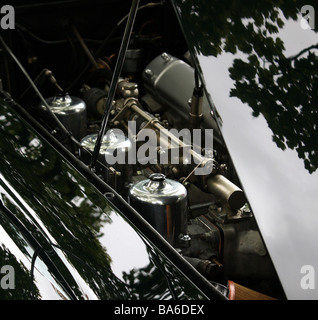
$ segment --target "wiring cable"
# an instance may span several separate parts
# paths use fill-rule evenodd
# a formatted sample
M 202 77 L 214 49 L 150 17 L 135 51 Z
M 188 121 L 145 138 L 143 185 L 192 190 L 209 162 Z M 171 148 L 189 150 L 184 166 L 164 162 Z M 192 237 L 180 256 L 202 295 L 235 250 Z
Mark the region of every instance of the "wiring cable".
M 97 59 L 104 49 L 109 42 L 112 37 L 124 22 L 128 19 L 129 15 L 129 13 L 119 20 L 115 26 L 106 37 L 102 42 L 99 47 L 93 55 L 94 59 Z M 78 76 L 67 89 L 68 91 L 74 87 L 82 78 L 89 68 L 91 64 L 91 62 L 89 62 L 82 70 L 80 74 Z M 151 2 L 144 5 L 138 7 L 138 12 L 143 9 L 156 7 L 157 6 L 161 6 L 166 2 L 162 1 L 159 1 L 161 2 Z

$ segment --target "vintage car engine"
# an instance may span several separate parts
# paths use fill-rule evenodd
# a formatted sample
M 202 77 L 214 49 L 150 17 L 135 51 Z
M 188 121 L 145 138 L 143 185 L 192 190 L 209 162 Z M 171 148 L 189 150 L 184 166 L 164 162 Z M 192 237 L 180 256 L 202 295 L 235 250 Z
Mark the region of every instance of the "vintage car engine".
M 252 280 L 270 282 L 275 277 L 275 273 L 244 194 L 231 164 L 230 158 L 222 144 L 217 125 L 205 94 L 196 84 L 194 70 L 186 60 L 181 60 L 163 52 L 149 63 L 147 67 L 143 69 L 140 83 L 122 77 L 117 84 L 116 98 L 113 102 L 106 133 L 103 138 L 96 165 L 91 169 L 118 192 L 191 264 L 210 281 L 227 286 L 227 279 Z M 81 90 L 82 97 L 74 97 L 62 92 L 58 96 L 46 99 L 51 110 L 80 143 L 79 148 L 69 147 L 88 167 L 94 150 L 108 92 L 108 85 L 103 89 L 84 84 Z M 44 106 L 40 103 L 41 117 L 59 139 L 67 145 L 67 137 L 57 132 Z M 126 59 L 126 69 L 136 71 L 135 60 Z M 201 138 L 205 145 L 201 147 Z
M 220 123 L 211 99 L 205 90 L 204 81 L 197 69 L 180 30 L 173 11 L 165 1 L 152 3 L 142 6 L 127 50 L 122 70 L 116 82 L 116 92 L 108 111 L 107 99 L 110 95 L 116 57 L 122 38 L 122 26 L 128 16 L 122 17 L 122 8 L 112 2 L 113 10 L 104 10 L 107 5 L 106 1 L 100 4 L 103 10 L 99 10 L 90 5 L 75 8 L 60 7 L 43 9 L 49 22 L 42 36 L 54 39 L 64 36 L 63 40 L 45 40 L 35 34 L 43 27 L 34 19 L 22 19 L 16 31 L 25 36 L 25 41 L 15 41 L 16 52 L 20 52 L 20 59 L 26 59 L 24 52 L 28 52 L 28 71 L 32 73 L 35 85 L 42 91 L 45 101 L 39 99 L 25 80 L 18 79 L 11 90 L 32 117 L 38 122 L 73 155 L 118 193 L 186 260 L 213 284 L 226 288 L 231 280 L 268 294 L 274 294 L 279 281 L 242 187 L 219 129 Z M 97 154 L 96 147 L 102 128 L 107 123 Z M 87 13 L 88 7 L 96 16 L 96 22 Z M 0 58 L 0 71 L 7 67 Z M 100 26 L 100 21 L 105 22 L 104 31 Z M 131 2 L 126 1 L 127 13 Z M 164 23 L 162 18 L 165 13 L 167 17 Z

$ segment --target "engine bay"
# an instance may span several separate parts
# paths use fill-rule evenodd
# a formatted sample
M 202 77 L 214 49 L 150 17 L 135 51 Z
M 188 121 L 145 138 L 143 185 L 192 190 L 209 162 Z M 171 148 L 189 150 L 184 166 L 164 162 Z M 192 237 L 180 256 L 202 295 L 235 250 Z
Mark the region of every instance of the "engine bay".
M 277 275 L 263 241 L 225 144 L 199 75 L 195 69 L 172 5 L 169 1 L 153 2 L 143 2 L 139 8 L 113 101 L 99 147 L 96 147 L 107 107 L 107 101 L 131 1 L 108 1 L 68 1 L 25 4 L 16 7 L 16 29 L 2 34 L 45 98 L 47 105 L 42 102 L 4 49 L 0 53 L 0 69 L 3 88 L 61 143 L 96 174 L 119 193 L 146 220 L 197 270 L 227 296 L 231 294 L 231 281 L 275 298 L 284 297 Z M 52 112 L 67 131 L 62 131 Z

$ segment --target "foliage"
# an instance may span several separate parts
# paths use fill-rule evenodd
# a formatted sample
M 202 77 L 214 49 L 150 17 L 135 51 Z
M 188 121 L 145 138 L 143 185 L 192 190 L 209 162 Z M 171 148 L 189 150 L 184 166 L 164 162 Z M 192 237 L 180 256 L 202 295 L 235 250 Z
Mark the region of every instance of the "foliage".
M 311 173 L 317 169 L 318 163 L 318 135 L 317 131 L 318 113 L 317 102 L 318 86 L 317 75 L 318 59 L 317 55 L 318 39 L 316 44 L 302 50 L 293 57 L 286 56 L 284 43 L 278 34 L 285 24 L 284 19 L 298 19 L 302 5 L 316 5 L 307 1 L 268 0 L 256 1 L 246 0 L 208 1 L 181 0 L 176 2 L 183 8 L 181 12 L 188 21 L 188 27 L 185 31 L 190 37 L 190 41 L 194 43 L 199 54 L 217 56 L 223 52 L 228 52 L 233 54 L 240 53 L 240 58 L 236 58 L 229 70 L 230 77 L 234 80 L 234 86 L 229 93 L 231 97 L 237 97 L 252 108 L 254 117 L 263 115 L 273 133 L 273 140 L 282 151 L 288 148 L 296 150 L 299 157 L 303 159 L 305 168 Z M 246 58 L 241 58 L 242 52 Z M 197 30 L 204 30 L 199 34 Z

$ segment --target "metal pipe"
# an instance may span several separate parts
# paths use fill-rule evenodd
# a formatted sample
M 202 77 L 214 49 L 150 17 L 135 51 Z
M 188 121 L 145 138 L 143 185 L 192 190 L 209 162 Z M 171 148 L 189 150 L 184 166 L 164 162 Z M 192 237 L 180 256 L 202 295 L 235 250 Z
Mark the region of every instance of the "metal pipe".
M 210 192 L 215 195 L 228 204 L 231 209 L 235 210 L 239 209 L 246 203 L 246 199 L 244 194 L 242 190 L 225 177 L 223 175 L 217 174 L 217 175 L 210 177 L 207 182 L 207 187 Z
M 143 118 L 148 122 L 151 127 L 159 132 L 158 137 L 159 142 L 160 140 L 160 146 L 167 148 L 167 149 L 172 148 L 177 148 L 189 150 L 189 154 L 193 159 L 195 164 L 201 167 L 209 166 L 213 166 L 213 160 L 209 158 L 203 156 L 198 153 L 191 148 L 177 137 L 169 131 L 169 130 L 162 126 L 158 120 L 152 116 L 148 114 L 139 107 L 136 102 L 136 99 L 132 99 L 127 102 L 127 106 L 134 112 Z M 170 142 L 168 145 L 164 146 L 162 142 Z

